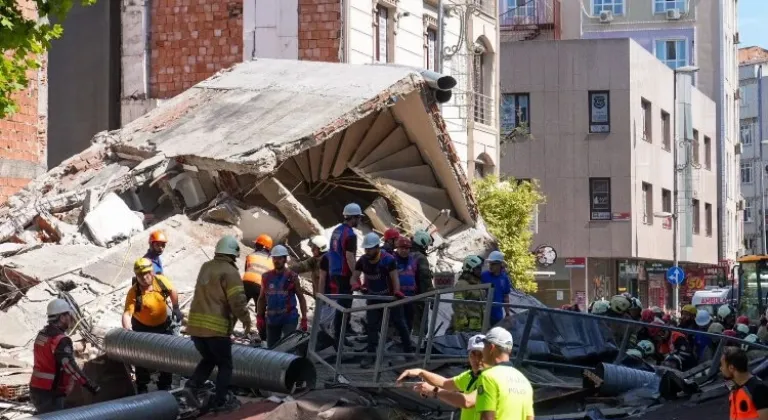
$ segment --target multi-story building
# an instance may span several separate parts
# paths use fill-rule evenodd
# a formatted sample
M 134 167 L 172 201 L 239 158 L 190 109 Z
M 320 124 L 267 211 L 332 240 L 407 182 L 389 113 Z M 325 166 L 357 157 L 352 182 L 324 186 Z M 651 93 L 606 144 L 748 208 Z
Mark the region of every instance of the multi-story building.
M 631 38 L 671 68 L 694 66 L 699 69 L 694 78 L 694 84 L 698 89 L 717 103 L 717 145 L 719 160 L 719 177 L 717 214 L 720 236 L 718 244 L 719 255 L 722 262 L 732 262 L 742 247 L 741 216 L 737 207 L 741 199 L 737 174 L 739 158 L 738 137 L 739 122 L 737 45 L 739 41 L 737 29 L 737 0 L 575 0 L 561 2 L 562 39 L 579 39 Z M 535 3 L 550 2 L 555 0 L 539 0 Z M 604 64 L 596 61 L 598 67 Z
M 671 217 L 676 191 L 679 197 L 680 262 L 689 273 L 688 286 L 681 289 L 681 302 L 690 298 L 690 291 L 705 275 L 706 268 L 717 263 L 718 150 L 714 141 L 717 132 L 715 103 L 691 84 L 691 74 L 675 72 L 632 39 L 502 43 L 501 80 L 502 101 L 509 109 L 502 108 L 502 132 L 523 127 L 531 133 L 504 143 L 501 171 L 519 180 L 536 179 L 547 200 L 540 208 L 534 246 L 549 245 L 555 249 L 560 258 L 546 270 L 552 273 L 548 278 L 538 278 L 540 299 L 552 306 L 573 301 L 583 302 L 625 291 L 640 297 L 645 304 L 671 307 L 672 292 L 664 273 L 671 266 L 674 244 Z M 673 145 L 678 138 L 679 187 L 674 186 Z M 710 277 L 701 281 L 714 283 L 717 279 Z
M 744 244 L 745 252 L 752 254 L 758 253 L 763 254 L 768 253 L 763 243 L 763 232 L 766 228 L 761 200 L 768 186 L 767 173 L 763 172 L 768 166 L 768 149 L 762 142 L 768 135 L 768 50 L 758 47 L 747 47 L 739 50 L 740 104 L 740 141 L 742 150 L 740 168 L 740 177 L 743 200 Z

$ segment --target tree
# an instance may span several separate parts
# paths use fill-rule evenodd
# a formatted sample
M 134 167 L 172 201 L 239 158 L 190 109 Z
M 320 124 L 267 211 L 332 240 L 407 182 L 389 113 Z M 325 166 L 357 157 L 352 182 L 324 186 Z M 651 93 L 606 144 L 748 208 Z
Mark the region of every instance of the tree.
M 489 231 L 496 237 L 500 251 L 504 253 L 508 272 L 515 288 L 528 293 L 535 292 L 537 288 L 532 272 L 536 269 L 535 257 L 531 251 L 532 233 L 530 226 L 536 206 L 544 202 L 544 198 L 535 183 L 527 182 L 518 182 L 511 178 L 500 181 L 498 177 L 490 176 L 484 178 L 476 179 L 473 184 L 474 193 L 478 203 L 480 213 Z
M 26 88 L 29 81 L 27 75 L 29 71 L 39 69 L 41 65 L 39 57 L 50 48 L 52 40 L 59 38 L 62 34 L 61 24 L 49 22 L 50 17 L 60 21 L 64 20 L 72 7 L 74 0 L 0 0 L 0 120 L 18 110 L 12 95 Z M 24 14 L 22 1 L 28 2 L 29 6 L 36 6 L 37 12 L 37 18 L 30 13 Z M 83 5 L 93 4 L 96 0 L 81 0 Z

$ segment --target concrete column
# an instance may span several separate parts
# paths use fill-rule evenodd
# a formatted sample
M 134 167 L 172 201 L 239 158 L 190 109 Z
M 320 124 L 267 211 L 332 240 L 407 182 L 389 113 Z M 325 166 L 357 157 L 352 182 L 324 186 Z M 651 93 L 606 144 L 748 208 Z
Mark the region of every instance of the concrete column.
M 272 204 L 276 206 L 286 219 L 291 227 L 301 236 L 306 238 L 324 233 L 324 230 L 320 224 L 311 214 L 291 193 L 281 182 L 274 178 L 267 178 L 256 187 L 262 195 Z

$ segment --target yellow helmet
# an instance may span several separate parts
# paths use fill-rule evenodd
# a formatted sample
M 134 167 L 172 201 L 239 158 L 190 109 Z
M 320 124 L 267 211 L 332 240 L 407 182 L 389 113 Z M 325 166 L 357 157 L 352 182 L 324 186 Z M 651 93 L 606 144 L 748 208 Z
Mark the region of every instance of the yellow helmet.
M 686 304 L 688 305 L 684 305 L 682 309 L 683 312 L 687 312 L 694 316 L 697 314 L 697 310 L 695 306 L 691 304 Z
M 141 257 L 134 264 L 134 272 L 137 274 L 144 274 L 153 271 L 153 264 L 149 259 Z

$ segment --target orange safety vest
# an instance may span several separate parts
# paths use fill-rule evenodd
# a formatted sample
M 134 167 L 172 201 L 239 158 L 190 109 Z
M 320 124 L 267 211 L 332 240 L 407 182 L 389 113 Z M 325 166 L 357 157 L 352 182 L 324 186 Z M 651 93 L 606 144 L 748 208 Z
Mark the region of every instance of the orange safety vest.
M 755 420 L 759 419 L 759 414 L 752 399 L 751 393 L 745 385 L 732 391 L 729 396 L 730 408 L 730 420 Z
M 30 382 L 30 387 L 48 391 L 56 391 L 58 394 L 65 395 L 71 381 L 71 376 L 58 366 L 55 357 L 55 352 L 60 340 L 67 336 L 61 334 L 51 337 L 46 335 L 42 330 L 35 339 L 33 352 L 34 356 L 34 364 Z
M 253 282 L 259 285 L 262 285 L 262 275 L 268 271 L 274 268 L 271 258 L 264 253 L 256 252 L 249 255 L 246 258 L 245 272 L 243 276 L 243 281 Z

